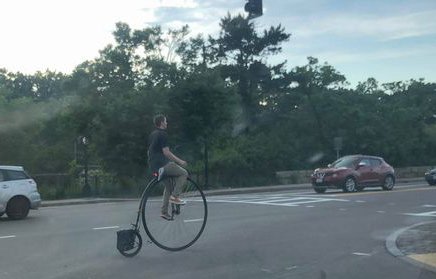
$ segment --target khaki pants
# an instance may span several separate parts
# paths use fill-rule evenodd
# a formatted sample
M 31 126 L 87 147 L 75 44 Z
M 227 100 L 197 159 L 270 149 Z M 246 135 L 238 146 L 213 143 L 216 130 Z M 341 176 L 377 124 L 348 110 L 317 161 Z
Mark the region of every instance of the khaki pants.
M 163 202 L 162 206 L 161 211 L 164 214 L 168 213 L 169 199 L 171 195 L 177 197 L 181 194 L 184 185 L 188 176 L 188 172 L 183 168 L 173 162 L 170 162 L 164 166 L 163 178 L 164 178 L 165 187 L 163 195 Z

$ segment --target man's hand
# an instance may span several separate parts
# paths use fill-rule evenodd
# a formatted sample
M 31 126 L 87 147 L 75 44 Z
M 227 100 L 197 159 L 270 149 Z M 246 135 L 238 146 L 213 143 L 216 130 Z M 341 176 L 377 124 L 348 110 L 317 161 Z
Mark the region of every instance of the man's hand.
M 163 154 L 170 160 L 177 163 L 179 165 L 183 167 L 185 167 L 187 166 L 187 162 L 179 158 L 175 155 L 169 150 L 169 147 L 164 147 L 162 150 Z
M 187 162 L 183 160 L 180 160 L 179 163 L 180 166 L 185 167 L 187 166 Z

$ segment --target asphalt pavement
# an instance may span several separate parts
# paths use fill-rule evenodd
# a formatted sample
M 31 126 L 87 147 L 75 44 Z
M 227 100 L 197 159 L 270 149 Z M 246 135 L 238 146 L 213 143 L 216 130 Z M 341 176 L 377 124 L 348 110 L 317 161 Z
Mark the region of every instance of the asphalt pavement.
M 4 217 L 0 218 L 0 279 L 31 279 L 36 278 L 58 279 L 165 278 L 251 278 L 321 278 L 352 279 L 381 278 L 412 279 L 435 279 L 436 187 L 428 186 L 422 179 L 399 181 L 393 191 L 383 191 L 379 188 L 353 193 L 344 193 L 338 190 L 329 190 L 324 194 L 315 194 L 309 184 L 206 190 L 210 212 L 206 231 L 195 245 L 178 253 L 171 253 L 147 244 L 135 258 L 127 259 L 118 254 L 114 246 L 116 230 L 125 228 L 136 215 L 138 199 L 115 199 L 93 198 L 53 201 L 44 201 L 40 211 L 32 211 L 26 220 L 11 221 Z
M 400 229 L 389 236 L 386 242 L 386 248 L 392 255 L 398 258 L 431 271 L 436 272 L 436 221 L 415 224 L 411 226 Z M 247 194 L 273 192 L 300 190 L 311 190 L 311 184 L 295 184 L 268 186 L 237 188 L 225 188 L 205 191 L 206 196 L 232 195 L 239 194 Z M 85 204 L 121 202 L 137 201 L 139 199 L 113 198 L 82 198 L 80 199 L 53 200 L 41 202 L 43 207 Z M 408 178 L 397 180 L 397 185 L 420 185 L 425 184 L 424 178 Z M 436 207 L 433 215 L 436 217 Z

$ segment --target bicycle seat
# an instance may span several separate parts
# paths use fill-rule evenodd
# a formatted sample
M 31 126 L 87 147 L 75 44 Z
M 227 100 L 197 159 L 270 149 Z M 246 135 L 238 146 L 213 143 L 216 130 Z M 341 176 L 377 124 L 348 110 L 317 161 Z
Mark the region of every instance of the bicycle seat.
M 156 172 L 153 172 L 152 175 L 153 177 L 157 177 L 158 179 L 158 181 L 160 181 L 164 172 L 164 169 L 162 168 L 158 168 L 160 169 Z

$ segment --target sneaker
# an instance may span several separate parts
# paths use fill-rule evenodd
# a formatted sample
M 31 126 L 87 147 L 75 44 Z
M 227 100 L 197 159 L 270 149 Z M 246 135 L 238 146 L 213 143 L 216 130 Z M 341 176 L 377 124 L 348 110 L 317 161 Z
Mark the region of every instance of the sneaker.
M 162 216 L 160 217 L 166 220 L 171 221 L 174 219 L 167 213 L 163 213 L 159 216 Z
M 171 196 L 170 197 L 169 202 L 174 204 L 181 205 L 185 205 L 186 203 L 186 202 L 177 197 Z

